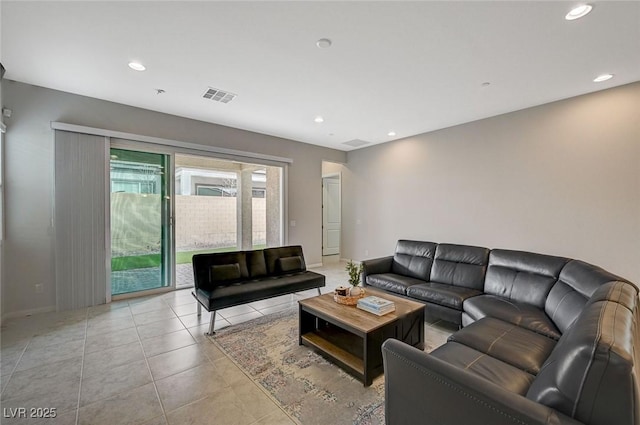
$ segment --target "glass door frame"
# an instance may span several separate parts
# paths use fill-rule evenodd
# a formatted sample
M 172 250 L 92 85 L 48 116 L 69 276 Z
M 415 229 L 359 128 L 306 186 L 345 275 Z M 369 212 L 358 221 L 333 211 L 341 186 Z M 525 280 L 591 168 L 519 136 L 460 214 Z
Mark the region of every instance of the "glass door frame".
M 194 146 L 187 147 L 181 146 L 181 142 L 171 141 L 171 143 L 156 143 L 159 139 L 148 142 L 135 139 L 136 135 L 121 133 L 124 137 L 129 136 L 133 139 L 125 139 L 108 135 L 110 140 L 107 149 L 107 159 L 110 148 L 123 149 L 168 155 L 167 185 L 170 198 L 169 225 L 169 247 L 168 254 L 170 258 L 170 285 L 160 288 L 111 296 L 111 286 L 107 284 L 106 302 L 108 302 L 169 292 L 185 288 L 177 288 L 175 232 L 175 170 L 176 154 L 202 156 L 217 159 L 252 163 L 269 166 L 276 166 L 281 167 L 282 171 L 280 178 L 281 191 L 280 206 L 282 212 L 281 223 L 281 242 L 283 247 L 289 244 L 288 190 L 288 184 L 289 162 L 275 161 L 258 157 L 252 157 L 236 155 L 229 153 L 215 152 L 204 149 L 199 149 Z M 106 241 L 111 241 L 110 218 L 110 203 L 107 203 L 106 220 Z M 107 282 L 111 282 L 111 265 L 110 257 L 106 259 L 107 265 Z M 105 165 L 105 171 L 109 177 L 109 160 Z M 107 197 L 110 192 L 110 183 L 108 189 Z M 106 251 L 111 252 L 110 245 Z
M 175 152 L 173 149 L 155 144 L 129 140 L 111 138 L 109 148 L 146 152 L 154 154 L 161 154 L 167 156 L 167 168 L 164 172 L 166 181 L 167 193 L 169 197 L 168 208 L 168 226 L 169 232 L 166 238 L 167 247 L 164 253 L 167 266 L 169 285 L 158 288 L 115 295 L 111 295 L 111 284 L 107 285 L 107 302 L 139 297 L 174 291 L 176 287 L 175 241 L 175 228 L 174 223 L 175 201 L 175 181 L 174 177 L 175 171 Z M 111 233 L 110 202 L 107 208 L 107 213 L 109 217 L 107 221 L 107 240 L 111 240 Z M 111 272 L 110 261 L 108 261 L 109 267 L 107 282 L 111 282 Z

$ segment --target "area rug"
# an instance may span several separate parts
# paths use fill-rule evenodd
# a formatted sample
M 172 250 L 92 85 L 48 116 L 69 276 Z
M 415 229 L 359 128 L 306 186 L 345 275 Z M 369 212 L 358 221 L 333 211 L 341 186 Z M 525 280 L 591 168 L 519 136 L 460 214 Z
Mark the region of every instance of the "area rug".
M 220 330 L 210 339 L 216 344 L 255 382 L 263 388 L 292 417 L 304 425 L 326 425 L 331 424 L 378 425 L 384 424 L 384 376 L 377 377 L 371 386 L 365 388 L 363 384 L 307 347 L 298 345 L 298 317 L 297 308 L 284 311 Z M 427 342 L 428 351 L 435 345 Z

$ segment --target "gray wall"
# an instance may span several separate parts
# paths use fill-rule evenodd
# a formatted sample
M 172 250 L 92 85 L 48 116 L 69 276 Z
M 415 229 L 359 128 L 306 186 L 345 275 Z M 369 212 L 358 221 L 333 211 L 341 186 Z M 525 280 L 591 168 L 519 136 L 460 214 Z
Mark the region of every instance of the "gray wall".
M 4 311 L 5 307 L 4 284 L 4 280 L 3 276 L 4 272 L 4 241 L 0 239 L 0 312 Z M 4 106 L 3 99 L 2 88 L 5 80 L 0 79 L 0 122 L 4 123 L 4 117 L 1 111 Z M 0 221 L 0 226 L 4 226 L 4 215 L 1 222 Z M 4 152 L 1 152 L 0 155 L 4 155 Z M 0 314 L 0 324 L 2 318 Z M 1 41 L 0 44 L 1 47 Z
M 343 173 L 343 236 L 345 257 L 356 259 L 370 258 L 392 254 L 397 239 L 404 238 L 533 251 L 570 257 L 596 264 L 640 284 L 640 82 L 424 134 L 394 142 L 349 152 L 347 168 Z
M 296 220 L 296 227 L 289 227 L 289 243 L 303 245 L 307 264 L 320 263 L 322 242 L 321 227 L 321 173 L 323 160 L 346 162 L 346 154 L 340 151 L 198 121 L 10 81 L 3 81 L 4 104 L 13 110 L 13 116 L 6 122 L 8 127 L 6 151 L 6 218 L 5 275 L 2 315 L 20 311 L 48 309 L 55 305 L 52 226 L 53 133 L 49 123 L 55 121 L 233 149 L 251 152 L 293 158 L 293 163 L 289 168 L 289 220 Z M 34 292 L 37 283 L 44 284 L 42 293 Z
M 322 164 L 322 176 L 330 174 L 341 173 L 343 172 L 344 166 L 343 164 L 325 161 Z

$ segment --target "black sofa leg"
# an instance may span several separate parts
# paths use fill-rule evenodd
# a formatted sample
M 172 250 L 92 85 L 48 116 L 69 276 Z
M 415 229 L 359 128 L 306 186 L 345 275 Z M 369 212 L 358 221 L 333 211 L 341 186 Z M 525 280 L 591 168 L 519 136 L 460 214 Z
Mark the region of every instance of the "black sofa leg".
M 209 332 L 205 335 L 212 336 L 215 334 L 214 330 L 214 326 L 216 314 L 216 312 L 215 310 L 211 312 L 211 317 L 210 319 Z
M 197 316 L 200 317 L 201 315 L 202 306 L 201 305 L 198 301 L 197 304 Z
M 318 294 L 318 295 L 322 295 L 320 288 L 317 288 Z

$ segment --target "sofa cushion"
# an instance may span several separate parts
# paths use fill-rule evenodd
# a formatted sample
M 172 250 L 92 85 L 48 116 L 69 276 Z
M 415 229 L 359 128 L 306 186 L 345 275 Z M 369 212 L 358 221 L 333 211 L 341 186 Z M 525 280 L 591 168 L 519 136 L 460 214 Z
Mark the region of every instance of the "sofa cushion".
M 637 337 L 638 309 L 630 310 L 620 303 L 612 301 L 598 301 L 586 305 L 582 313 L 566 331 L 543 366 L 526 395 L 527 398 L 555 409 L 584 423 L 593 424 L 636 424 L 638 412 L 635 399 L 639 387 L 634 366 L 638 348 L 633 344 Z
M 366 278 L 367 285 L 373 286 L 384 290 L 404 295 L 406 295 L 407 288 L 413 285 L 423 283 L 425 281 L 392 273 L 384 273 L 382 274 L 368 275 Z
M 429 280 L 433 259 L 435 255 L 436 244 L 431 242 L 426 242 L 403 240 L 399 240 L 397 244 L 393 260 L 391 272 L 398 275 L 406 276 L 427 281 Z
M 480 247 L 448 244 L 438 244 L 435 254 L 434 260 L 430 277 L 430 281 L 481 290 L 483 289 L 484 281 L 489 255 L 489 249 Z
M 285 247 L 268 248 L 264 250 L 264 254 L 266 265 L 267 275 L 277 275 L 283 273 L 280 269 L 279 263 L 278 259 L 282 258 L 293 257 L 298 256 L 304 259 L 302 248 L 301 246 L 289 246 Z
M 249 277 L 255 279 L 267 275 L 266 260 L 265 262 L 264 250 L 256 250 L 252 251 L 246 251 L 246 259 L 249 273 Z
M 210 278 L 211 282 L 217 285 L 223 285 L 238 281 L 241 277 L 240 268 L 238 263 L 231 263 L 233 264 L 212 265 L 210 269 Z
M 474 289 L 446 284 L 431 282 L 410 285 L 406 290 L 406 295 L 421 300 L 445 306 L 459 310 L 462 310 L 463 301 L 468 298 L 482 294 L 482 292 Z
M 563 267 L 569 260 L 565 258 L 520 251 L 513 251 L 496 249 L 491 251 L 489 258 L 489 263 L 484 286 L 484 293 L 500 296 L 523 303 L 533 305 L 541 309 L 545 308 L 545 301 L 552 287 L 556 282 Z
M 463 306 L 464 313 L 473 321 L 479 320 L 485 317 L 493 317 L 525 328 L 545 336 L 558 340 L 561 335 L 557 328 L 543 310 L 526 303 L 522 303 L 510 300 L 509 299 L 492 295 L 480 295 L 468 299 L 464 301 Z
M 542 365 L 552 351 L 556 344 L 555 340 L 510 323 L 490 317 L 486 317 L 456 332 L 449 337 L 449 341 L 457 342 L 510 364 L 532 375 L 537 375 Z
M 441 320 L 445 321 L 461 326 L 463 322 L 462 321 L 462 317 L 463 313 L 461 310 L 455 309 L 437 304 L 431 303 L 425 308 L 425 320 L 429 322 L 433 322 Z
M 534 376 L 500 360 L 462 344 L 454 342 L 447 342 L 429 354 L 459 368 L 464 369 L 481 377 L 507 390 L 521 395 L 525 395 L 534 379 Z
M 546 299 L 545 304 L 545 311 L 561 332 L 564 332 L 578 316 L 589 299 L 597 289 L 607 282 L 621 280 L 621 278 L 604 270 L 599 267 L 577 260 L 570 260 L 563 268 L 559 276 L 558 282 L 553 286 Z
M 289 275 L 276 277 L 265 277 L 260 279 L 237 283 L 225 286 L 220 286 L 208 291 L 200 289 L 196 289 L 195 294 L 198 300 L 209 310 L 216 310 L 220 308 L 233 306 L 247 303 L 248 300 L 255 301 L 279 295 L 296 292 L 319 287 L 324 286 L 324 276 L 310 271 L 306 271 Z
M 282 257 L 277 259 L 276 264 L 276 269 L 281 273 L 290 273 L 300 271 L 304 271 L 305 267 L 304 260 L 299 256 L 293 256 L 289 257 Z

